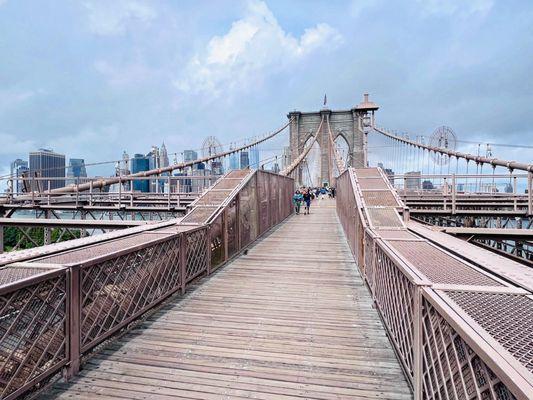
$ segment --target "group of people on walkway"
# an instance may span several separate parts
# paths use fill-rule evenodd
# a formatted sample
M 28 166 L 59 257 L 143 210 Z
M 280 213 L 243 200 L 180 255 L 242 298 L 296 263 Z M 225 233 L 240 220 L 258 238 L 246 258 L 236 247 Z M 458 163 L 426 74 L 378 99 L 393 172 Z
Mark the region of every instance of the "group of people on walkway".
M 325 187 L 317 187 L 313 188 L 309 187 L 303 187 L 295 192 L 292 200 L 294 205 L 296 214 L 300 214 L 302 203 L 304 206 L 304 215 L 310 214 L 310 208 L 312 200 L 320 198 L 323 199 L 327 197 L 334 198 L 335 196 L 335 188 Z

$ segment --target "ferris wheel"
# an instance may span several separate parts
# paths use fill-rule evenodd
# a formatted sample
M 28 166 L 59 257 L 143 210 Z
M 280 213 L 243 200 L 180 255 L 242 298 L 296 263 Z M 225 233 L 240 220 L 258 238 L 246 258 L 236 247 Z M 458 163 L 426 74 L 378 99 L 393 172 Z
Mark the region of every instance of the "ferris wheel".
M 214 136 L 208 136 L 204 141 L 202 145 L 202 155 L 205 159 L 205 157 L 210 157 L 216 154 L 221 153 L 223 149 L 222 145 L 218 139 Z
M 457 143 L 457 138 L 455 133 L 450 127 L 446 126 L 441 126 L 436 129 L 433 133 L 429 139 L 429 144 L 431 147 L 435 147 L 448 150 L 455 150 Z M 448 164 L 450 157 L 436 152 L 432 153 L 433 160 L 436 164 L 440 165 L 444 165 Z

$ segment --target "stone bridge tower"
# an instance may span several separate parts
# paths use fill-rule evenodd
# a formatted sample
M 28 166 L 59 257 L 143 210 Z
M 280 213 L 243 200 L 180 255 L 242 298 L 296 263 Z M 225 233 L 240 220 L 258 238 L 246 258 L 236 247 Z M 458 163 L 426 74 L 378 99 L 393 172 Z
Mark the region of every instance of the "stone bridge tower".
M 308 139 L 314 135 L 320 124 L 321 119 L 324 118 L 324 123 L 319 131 L 317 141 L 320 147 L 320 183 L 331 182 L 332 176 L 332 150 L 330 144 L 327 122 L 329 121 L 334 140 L 342 136 L 348 145 L 348 166 L 363 167 L 367 164 L 366 149 L 366 137 L 365 128 L 373 123 L 374 113 L 378 108 L 377 104 L 370 102 L 366 93 L 363 102 L 349 110 L 336 110 L 324 109 L 314 112 L 307 112 L 293 111 L 288 114 L 288 118 L 293 120 L 290 125 L 290 162 L 294 160 L 301 154 Z M 302 183 L 302 167 L 298 168 L 297 182 Z

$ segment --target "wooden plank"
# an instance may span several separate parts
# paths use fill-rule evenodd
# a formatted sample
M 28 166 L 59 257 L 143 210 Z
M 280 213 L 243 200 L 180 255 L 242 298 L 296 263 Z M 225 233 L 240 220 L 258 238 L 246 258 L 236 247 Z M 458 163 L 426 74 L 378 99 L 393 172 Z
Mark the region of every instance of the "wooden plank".
M 411 399 L 412 395 L 368 292 L 359 275 L 335 214 L 334 201 L 327 199 L 314 205 L 312 214 L 293 216 L 249 250 L 248 255 L 238 258 L 204 282 L 186 297 L 170 303 L 132 331 L 88 361 L 82 373 L 69 384 L 56 385 L 46 398 L 91 398 L 101 396 L 108 398 L 156 399 L 179 398 L 203 399 L 252 398 L 267 400 L 276 399 Z

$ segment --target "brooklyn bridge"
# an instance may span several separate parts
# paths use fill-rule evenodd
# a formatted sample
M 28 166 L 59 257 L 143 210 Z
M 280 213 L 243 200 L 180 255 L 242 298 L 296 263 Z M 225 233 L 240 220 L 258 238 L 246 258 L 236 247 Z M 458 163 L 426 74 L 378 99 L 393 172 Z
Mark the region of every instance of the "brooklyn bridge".
M 128 175 L 91 179 L 55 190 L 31 177 L 30 192 L 0 198 L 0 243 L 4 250 L 4 227 L 16 227 L 24 236 L 30 227 L 42 228 L 45 240 L 29 249 L 4 252 L 0 257 L 0 398 L 161 399 L 533 399 L 533 165 L 455 151 L 445 140 L 427 142 L 378 127 L 378 106 L 365 95 L 361 103 L 345 110 L 324 109 L 314 112 L 291 111 L 281 128 L 233 148 L 200 159 Z M 223 159 L 283 135 L 288 135 L 289 161 L 278 174 L 259 169 L 232 170 L 208 182 L 200 193 L 142 193 L 123 189 L 122 183 L 140 180 L 178 182 L 185 177 L 168 174 L 197 164 Z M 314 199 L 309 215 L 295 215 L 292 204 L 293 192 L 304 184 L 312 151 L 316 151 L 317 184 L 336 188 L 336 196 Z M 386 159 L 374 160 L 368 155 L 373 139 L 388 150 Z M 53 241 L 51 228 L 82 233 L 75 239 Z M 428 173 L 410 174 L 408 164 L 428 166 Z M 511 190 L 495 191 L 497 182 L 504 182 Z M 32 218 L 18 218 L 20 211 L 31 212 Z M 119 190 L 101 191 L 114 184 Z

